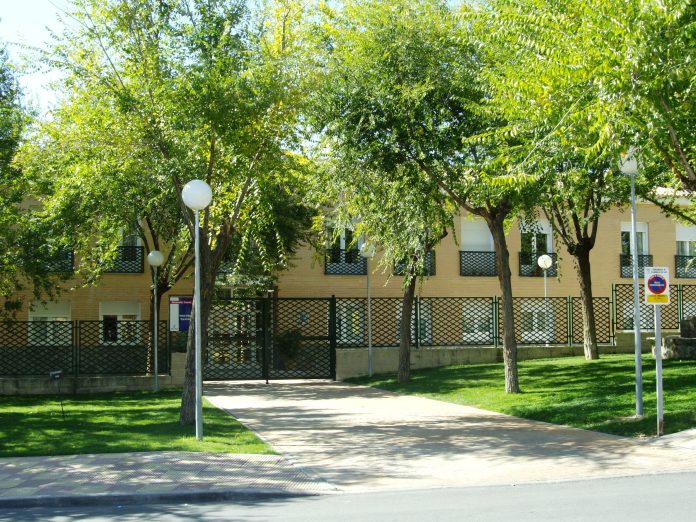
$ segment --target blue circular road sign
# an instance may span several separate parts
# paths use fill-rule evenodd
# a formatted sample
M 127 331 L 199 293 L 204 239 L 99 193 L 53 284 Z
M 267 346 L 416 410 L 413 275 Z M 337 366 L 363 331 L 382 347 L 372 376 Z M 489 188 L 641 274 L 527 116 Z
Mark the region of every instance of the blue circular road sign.
M 651 293 L 658 295 L 663 294 L 667 287 L 667 282 L 665 278 L 660 275 L 655 274 L 649 277 L 647 282 L 647 286 Z

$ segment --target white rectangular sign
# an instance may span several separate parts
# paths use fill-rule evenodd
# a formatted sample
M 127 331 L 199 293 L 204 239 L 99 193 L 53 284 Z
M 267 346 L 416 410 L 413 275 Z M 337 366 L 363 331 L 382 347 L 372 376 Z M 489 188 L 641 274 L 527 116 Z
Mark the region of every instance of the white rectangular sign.
M 647 304 L 660 305 L 665 305 L 670 303 L 669 279 L 669 270 L 665 267 L 644 267 L 645 285 L 645 301 Z

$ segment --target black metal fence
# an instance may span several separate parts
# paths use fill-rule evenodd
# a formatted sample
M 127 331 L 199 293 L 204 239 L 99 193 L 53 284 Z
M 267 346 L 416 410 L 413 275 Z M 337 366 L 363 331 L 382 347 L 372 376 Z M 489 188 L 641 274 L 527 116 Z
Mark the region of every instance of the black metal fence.
M 335 340 L 336 298 L 283 298 L 279 299 L 257 298 L 224 300 L 213 305 L 209 321 L 208 345 L 203 354 L 203 377 L 207 380 L 232 379 L 284 379 L 307 378 L 335 378 Z
M 47 376 L 50 371 L 61 370 L 67 376 L 110 375 L 143 375 L 153 372 L 154 359 L 152 337 L 152 324 L 148 321 L 8 321 L 0 322 L 0 376 Z M 169 373 L 170 361 L 166 321 L 160 321 L 158 335 L 158 369 L 160 373 Z

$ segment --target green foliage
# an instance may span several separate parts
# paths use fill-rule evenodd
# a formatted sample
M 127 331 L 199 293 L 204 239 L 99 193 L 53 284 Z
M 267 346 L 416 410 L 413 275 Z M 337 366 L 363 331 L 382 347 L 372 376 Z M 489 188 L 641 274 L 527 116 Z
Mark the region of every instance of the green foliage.
M 231 416 L 204 401 L 205 440 L 196 441 L 193 427 L 181 427 L 178 422 L 179 391 L 168 390 L 157 392 L 127 392 L 91 395 L 71 395 L 63 397 L 64 419 L 61 413 L 60 399 L 57 395 L 4 397 L 0 398 L 0 413 L 5 422 L 0 438 L 0 457 L 41 456 L 57 455 L 154 451 L 195 451 L 233 453 L 272 453 L 271 449 Z
M 500 384 L 503 378 L 502 364 L 455 366 L 413 371 L 410 384 L 399 384 L 391 376 L 377 376 L 371 381 L 363 377 L 353 381 L 396 392 L 419 395 L 435 399 L 467 405 L 529 419 L 628 436 L 654 435 L 656 431 L 654 365 L 650 356 L 643 357 L 644 394 L 646 415 L 641 419 L 635 419 L 635 387 L 632 355 L 606 355 L 601 360 L 589 362 L 577 357 L 523 361 L 519 362 L 520 379 L 525 383 L 524 394 L 510 394 L 502 393 Z M 692 361 L 664 361 L 665 419 L 665 433 L 672 433 L 696 427 L 696 417 L 693 406 L 696 395 L 692 385 L 696 376 L 696 363 Z

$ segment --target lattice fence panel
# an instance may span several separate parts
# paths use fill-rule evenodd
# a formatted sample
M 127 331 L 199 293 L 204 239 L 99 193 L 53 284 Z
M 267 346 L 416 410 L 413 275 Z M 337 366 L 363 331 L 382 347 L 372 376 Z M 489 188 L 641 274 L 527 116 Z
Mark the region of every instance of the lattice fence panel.
M 276 379 L 309 378 L 330 378 L 332 374 L 332 360 L 329 336 L 330 299 L 281 299 L 272 301 L 272 315 L 273 333 L 269 358 L 269 378 Z
M 66 376 L 74 374 L 75 369 L 73 341 L 73 324 L 68 321 L 5 321 L 0 323 L 0 375 L 7 376 L 41 376 L 48 377 L 49 371 L 62 370 Z
M 615 330 L 633 330 L 633 312 L 634 308 L 633 297 L 633 286 L 630 284 L 618 284 L 614 286 L 615 298 Z M 661 325 L 663 329 L 679 329 L 679 319 L 677 294 L 675 291 L 671 297 L 670 305 L 661 305 Z M 654 330 L 654 306 L 644 303 L 644 286 L 640 283 L 639 290 L 640 330 Z
M 610 299 L 606 297 L 593 297 L 596 335 L 598 343 L 607 344 L 611 343 L 612 339 L 611 324 L 611 306 Z M 572 297 L 573 329 L 573 343 L 578 344 L 582 344 L 584 340 L 582 300 L 580 297 Z
M 494 298 L 463 297 L 447 298 L 422 298 L 421 303 L 430 303 L 431 309 L 432 339 L 431 346 L 487 345 L 494 344 L 495 329 L 494 324 Z
M 684 319 L 696 316 L 696 285 L 682 285 L 681 288 L 682 310 L 682 319 Z M 674 297 L 672 294 L 672 300 Z
M 82 375 L 141 375 L 149 373 L 153 367 L 153 343 L 151 321 L 78 321 L 77 326 L 78 352 L 78 373 Z M 161 373 L 169 371 L 169 358 L 166 322 L 162 320 L 159 325 L 158 342 L 158 366 Z
M 264 302 L 260 299 L 239 299 L 215 303 L 211 309 L 208 326 L 208 343 L 203 352 L 203 377 L 208 380 L 225 379 L 263 379 L 264 316 Z
M 567 299 L 563 297 L 516 297 L 512 299 L 515 319 L 515 331 L 518 344 L 564 344 L 568 342 L 568 312 Z M 503 331 L 501 319 L 501 333 Z

